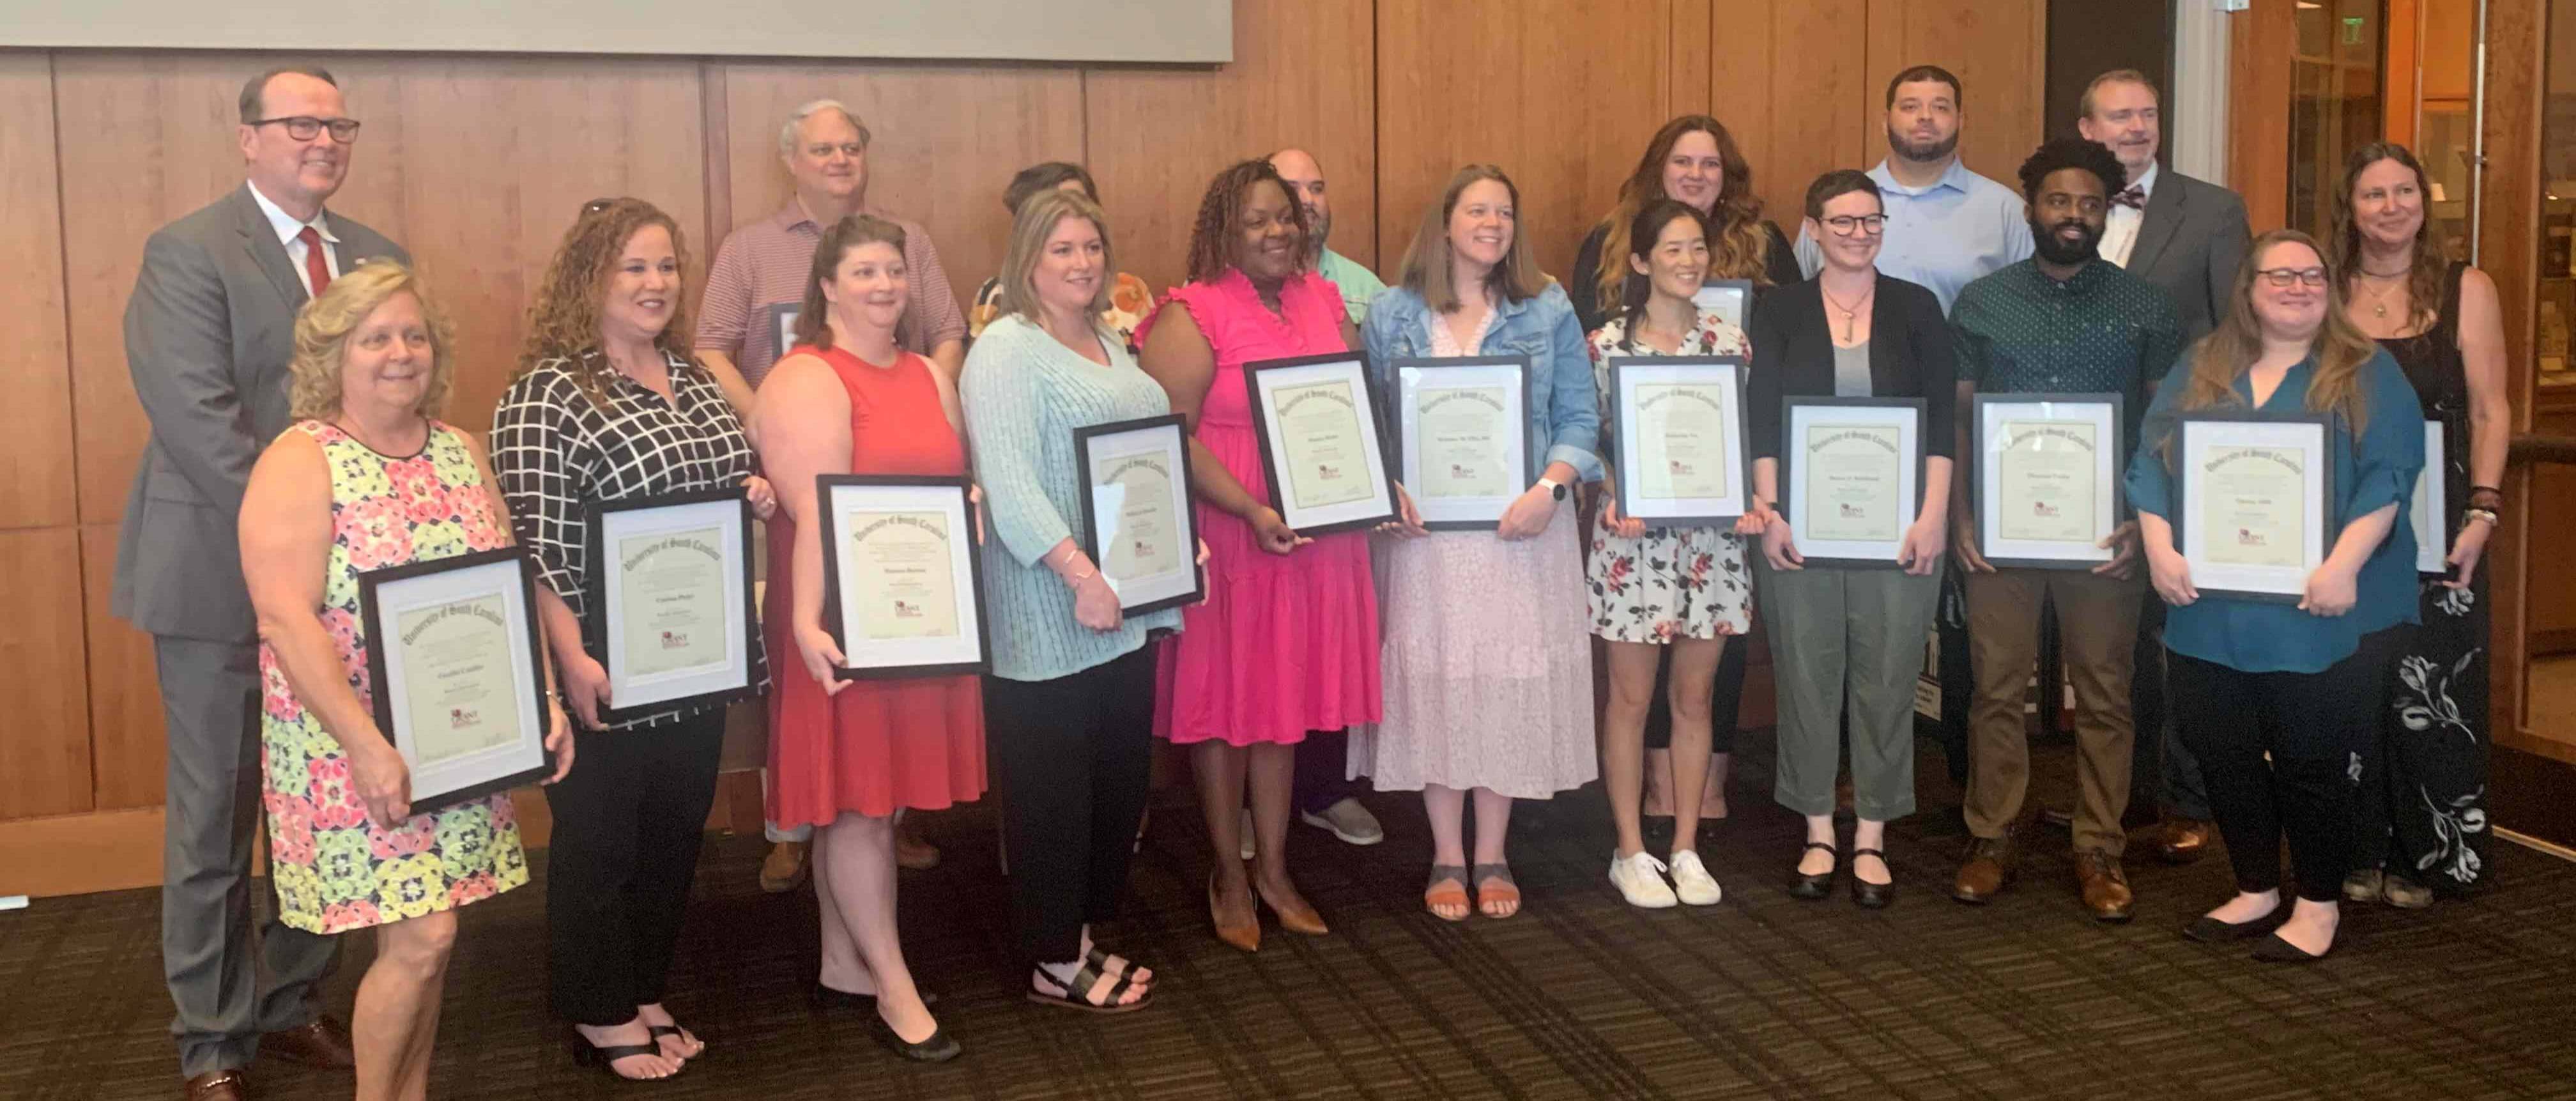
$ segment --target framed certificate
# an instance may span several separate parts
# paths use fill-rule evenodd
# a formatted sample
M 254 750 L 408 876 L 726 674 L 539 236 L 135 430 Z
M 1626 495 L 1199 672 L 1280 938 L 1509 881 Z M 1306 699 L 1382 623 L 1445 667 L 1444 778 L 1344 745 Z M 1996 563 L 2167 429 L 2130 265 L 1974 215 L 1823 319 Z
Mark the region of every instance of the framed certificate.
M 1746 360 L 1741 356 L 1615 356 L 1608 358 L 1615 477 L 1620 513 L 1662 527 L 1731 525 L 1744 513 L 1750 490 L 1750 450 L 1745 431 Z
M 1857 567 L 1896 567 L 1904 533 L 1916 518 L 1921 492 L 1923 399 L 1803 397 L 1783 399 L 1781 463 L 1782 507 L 1791 526 L 1793 543 L 1810 565 Z
M 2416 482 L 2409 508 L 2409 515 L 2416 543 L 2417 571 L 2424 575 L 2449 575 L 2451 568 L 2448 562 L 2445 433 L 2443 422 L 2428 419 L 2424 424 L 2425 462 Z
M 1084 427 L 1073 430 L 1077 466 L 1084 474 L 1080 542 L 1119 599 L 1122 613 L 1134 615 L 1197 602 L 1206 592 L 1196 561 L 1197 538 L 1190 486 L 1190 468 L 1183 418 L 1177 414 Z
M 1714 313 L 1731 325 L 1740 329 L 1744 327 L 1752 305 L 1753 283 L 1747 279 L 1705 280 L 1693 297 L 1693 301 L 1700 309 Z
M 772 361 L 786 356 L 790 350 L 796 346 L 795 329 L 801 310 L 802 302 L 785 302 L 770 305 L 765 311 L 776 342 Z
M 981 673 L 989 670 L 989 637 L 969 482 L 966 478 L 854 475 L 818 475 L 817 484 L 825 582 L 824 624 L 845 657 L 842 671 L 854 678 L 879 679 Z
M 1974 398 L 1975 459 L 1974 488 L 1979 546 L 1985 559 L 1996 566 L 2085 569 L 2111 561 L 2116 551 L 2099 545 L 2119 525 L 2121 464 L 2126 453 L 2122 397 L 2117 394 L 1977 394 Z
M 412 814 L 421 814 L 542 779 L 553 773 L 554 758 L 544 745 L 548 722 L 542 646 L 536 627 L 536 566 L 521 548 L 508 547 L 369 571 L 358 576 L 376 726 L 394 745 L 411 773 Z
M 1307 536 L 1369 528 L 1397 517 L 1373 392 L 1368 385 L 1365 356 L 1357 351 L 1247 363 L 1244 369 L 1253 425 L 1272 502 L 1288 525 Z
M 1397 358 L 1389 364 L 1394 386 L 1397 479 L 1408 489 L 1425 527 L 1436 530 L 1495 530 L 1508 506 L 1538 480 L 1537 450 L 1528 415 L 1534 382 L 1528 356 Z
M 2184 416 L 2177 427 L 2175 455 L 2180 471 L 2180 504 L 2172 521 L 2195 588 L 2203 594 L 2292 603 L 2302 598 L 2308 576 L 2325 558 L 2334 532 L 2330 514 L 2332 475 L 2327 450 L 2331 435 L 2324 417 L 2260 417 L 2253 413 L 2203 412 Z
M 617 722 L 679 705 L 724 702 L 753 695 L 757 688 L 750 658 L 756 615 L 753 581 L 751 506 L 742 489 L 732 488 L 596 505 L 590 513 L 587 532 L 596 591 L 583 622 L 585 647 L 607 670 L 613 704 L 602 711 L 602 721 Z

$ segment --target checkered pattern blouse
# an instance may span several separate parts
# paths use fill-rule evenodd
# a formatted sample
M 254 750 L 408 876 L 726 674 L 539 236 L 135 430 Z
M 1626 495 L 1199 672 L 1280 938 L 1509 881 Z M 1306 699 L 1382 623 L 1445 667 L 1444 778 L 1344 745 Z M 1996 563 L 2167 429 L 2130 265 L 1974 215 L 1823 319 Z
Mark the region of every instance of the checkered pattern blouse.
M 586 526 L 592 504 L 738 485 L 756 471 L 754 453 L 742 425 L 710 375 L 691 361 L 668 357 L 673 401 L 614 371 L 606 385 L 606 405 L 594 401 L 578 384 L 568 359 L 545 360 L 517 379 L 503 395 L 494 416 L 489 453 L 520 542 L 534 552 L 544 581 L 578 617 L 586 614 L 592 561 Z M 622 729 L 670 724 L 706 711 L 708 707 L 674 709 L 611 725 Z M 756 679 L 766 683 L 766 662 L 756 632 L 751 640 Z

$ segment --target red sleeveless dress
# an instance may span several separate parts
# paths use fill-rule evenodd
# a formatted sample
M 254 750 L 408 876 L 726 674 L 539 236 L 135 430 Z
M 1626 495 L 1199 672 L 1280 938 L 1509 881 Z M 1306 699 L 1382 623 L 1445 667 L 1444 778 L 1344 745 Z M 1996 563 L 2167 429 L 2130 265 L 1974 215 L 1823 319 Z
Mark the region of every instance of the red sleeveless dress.
M 783 508 L 768 521 L 769 562 L 764 610 L 765 639 L 780 663 L 769 703 L 768 810 L 779 827 L 827 824 L 845 812 L 880 817 L 900 808 L 934 810 L 979 798 L 987 788 L 980 680 L 976 675 L 855 682 L 831 697 L 803 671 L 792 630 L 794 521 Z M 965 474 L 964 446 L 943 411 L 929 363 L 907 352 L 890 368 L 873 367 L 845 350 L 798 346 L 789 354 L 814 353 L 832 367 L 850 396 L 854 473 L 952 476 Z

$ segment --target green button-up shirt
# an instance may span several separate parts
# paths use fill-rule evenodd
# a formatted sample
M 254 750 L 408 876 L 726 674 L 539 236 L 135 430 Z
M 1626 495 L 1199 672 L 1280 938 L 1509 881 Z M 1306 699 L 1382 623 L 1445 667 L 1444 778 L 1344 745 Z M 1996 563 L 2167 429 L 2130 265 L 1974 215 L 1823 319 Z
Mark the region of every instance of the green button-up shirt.
M 1951 316 L 1958 358 L 1958 378 L 1987 393 L 2114 393 L 2122 395 L 2130 439 L 2146 407 L 2145 388 L 2175 362 L 2185 346 L 2176 312 L 2165 292 L 2114 265 L 2098 259 L 2087 263 L 2070 279 L 2060 283 L 2040 271 L 2035 260 L 2021 260 L 1974 281 L 1962 289 Z

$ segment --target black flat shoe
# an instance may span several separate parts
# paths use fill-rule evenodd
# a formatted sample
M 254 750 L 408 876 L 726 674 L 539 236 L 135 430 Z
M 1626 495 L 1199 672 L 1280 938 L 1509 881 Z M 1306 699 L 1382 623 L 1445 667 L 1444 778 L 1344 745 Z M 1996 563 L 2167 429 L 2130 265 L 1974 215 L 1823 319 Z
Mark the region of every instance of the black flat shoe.
M 859 993 L 839 990 L 817 982 L 809 993 L 809 1002 L 817 1008 L 828 1009 L 862 1010 L 872 1013 L 877 1010 L 878 996 L 872 993 Z M 939 996 L 932 990 L 916 988 L 925 1007 L 938 1004 Z
M 2332 953 L 2334 945 L 2330 944 L 2324 953 L 2310 954 L 2282 938 L 2275 932 L 2256 945 L 2250 953 L 2251 958 L 2258 962 L 2307 964 L 2318 962 Z
M 1839 865 L 1838 857 L 1835 864 L 1822 873 L 1811 875 L 1797 871 L 1794 865 L 1792 875 L 1787 890 L 1792 897 L 1809 900 L 1820 900 L 1829 896 L 1831 885 Z M 1801 857 L 1806 849 L 1819 849 L 1832 853 L 1836 852 L 1835 846 L 1827 843 L 1807 842 L 1801 852 Z
M 2230 923 L 2208 916 L 2198 918 L 2180 932 L 2185 938 L 2199 943 L 2227 943 L 2263 935 L 2275 924 L 2277 912 L 2241 923 Z
M 1891 869 L 1891 882 L 1884 884 L 1865 883 L 1855 872 L 1851 880 L 1850 894 L 1854 903 L 1863 908 L 1882 909 L 1891 904 L 1895 891 Z M 1856 848 L 1853 853 L 1854 859 L 1866 855 L 1877 857 L 1885 864 L 1885 856 L 1880 850 L 1869 848 Z
M 871 1014 L 874 1024 L 872 1032 L 879 1042 L 898 1055 L 916 1062 L 936 1063 L 950 1061 L 962 1054 L 962 1047 L 953 1039 L 947 1036 L 942 1028 L 935 1028 L 933 1033 L 923 1041 L 916 1043 L 903 1040 L 882 1016 Z

